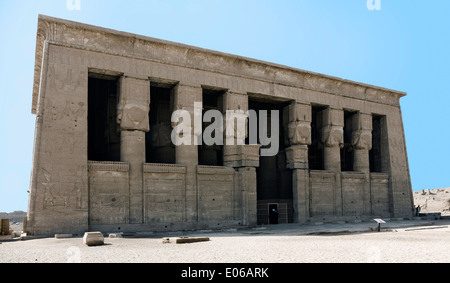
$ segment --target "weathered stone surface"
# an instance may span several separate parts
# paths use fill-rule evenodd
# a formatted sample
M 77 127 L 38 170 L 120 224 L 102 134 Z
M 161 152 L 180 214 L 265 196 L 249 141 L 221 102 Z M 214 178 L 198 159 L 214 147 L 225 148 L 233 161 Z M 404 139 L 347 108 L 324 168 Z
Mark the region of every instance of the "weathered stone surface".
M 96 246 L 103 245 L 104 243 L 104 237 L 102 233 L 100 232 L 86 232 L 84 235 L 83 239 L 83 243 L 88 246 Z

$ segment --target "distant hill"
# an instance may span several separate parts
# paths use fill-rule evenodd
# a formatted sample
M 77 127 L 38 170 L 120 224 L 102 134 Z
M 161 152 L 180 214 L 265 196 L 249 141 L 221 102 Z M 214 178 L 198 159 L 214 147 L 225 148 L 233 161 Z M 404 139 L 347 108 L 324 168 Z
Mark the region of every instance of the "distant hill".
M 423 213 L 439 212 L 443 215 L 450 215 L 450 188 L 440 188 L 436 189 L 427 189 L 420 191 L 414 191 L 414 202 L 415 206 L 420 205 L 422 214 Z
M 10 219 L 10 222 L 23 222 L 23 216 L 24 218 L 27 214 L 27 212 L 21 211 L 13 211 L 15 212 L 8 213 L 4 212 L 0 212 L 0 218 L 3 219 Z

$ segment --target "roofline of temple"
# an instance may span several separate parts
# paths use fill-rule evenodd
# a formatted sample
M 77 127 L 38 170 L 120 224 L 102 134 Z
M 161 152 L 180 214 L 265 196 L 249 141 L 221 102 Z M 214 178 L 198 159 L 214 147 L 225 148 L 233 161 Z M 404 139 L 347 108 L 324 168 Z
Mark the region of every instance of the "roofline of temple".
M 239 60 L 257 66 L 262 64 L 267 67 L 289 71 L 300 74 L 314 76 L 325 79 L 331 80 L 338 83 L 345 83 L 390 94 L 394 96 L 398 99 L 406 95 L 406 92 L 389 89 L 381 87 L 322 74 L 278 64 L 255 59 L 212 50 L 202 48 L 155 38 L 115 30 L 63 19 L 42 15 L 38 15 L 38 27 L 36 45 L 34 82 L 33 89 L 32 113 L 36 115 L 37 104 L 40 82 L 42 58 L 45 39 L 55 43 L 55 41 L 48 38 L 53 31 L 44 23 L 51 24 L 49 23 L 57 24 L 84 30 L 98 32 L 104 34 L 129 38 L 135 40 L 141 40 L 147 42 L 165 45 L 198 52 L 205 54 L 206 56 L 211 55 L 225 57 L 234 60 Z M 199 69 L 210 71 L 218 71 L 200 67 Z M 307 86 L 293 85 L 296 87 L 308 88 Z M 72 45 L 71 43 L 63 42 L 59 42 L 65 44 Z M 277 83 L 283 84 L 283 82 L 273 81 Z M 311 89 L 313 90 L 322 91 L 319 89 Z M 229 74 L 225 70 L 224 74 Z M 78 46 L 73 45 L 73 47 L 82 47 Z M 131 54 L 122 54 L 129 56 Z M 243 77 L 247 77 L 244 73 Z

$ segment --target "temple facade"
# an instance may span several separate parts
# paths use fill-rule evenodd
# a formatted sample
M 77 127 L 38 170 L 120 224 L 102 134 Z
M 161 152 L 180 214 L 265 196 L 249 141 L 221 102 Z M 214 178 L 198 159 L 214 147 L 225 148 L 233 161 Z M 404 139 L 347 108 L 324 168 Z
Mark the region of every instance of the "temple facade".
M 80 234 L 87 231 L 120 232 L 135 232 L 209 229 L 270 224 L 361 220 L 378 217 L 395 218 L 410 218 L 413 214 L 413 201 L 401 111 L 399 101 L 406 93 L 243 57 L 40 15 L 38 21 L 32 113 L 36 115 L 36 122 L 27 227 L 27 232 L 36 235 L 63 233 Z M 226 115 L 227 111 L 239 111 L 244 114 L 245 128 L 223 123 L 222 131 L 216 130 L 213 136 L 222 135 L 228 143 L 208 144 L 199 140 L 215 120 L 205 118 L 209 110 Z M 174 128 L 190 119 L 174 120 L 173 113 L 181 109 L 190 115 L 192 127 L 175 136 L 193 142 L 174 145 Z M 278 151 L 274 154 L 260 154 L 276 142 Z M 196 110 L 194 102 L 201 103 L 200 115 Z M 264 139 L 262 133 L 271 138 L 271 145 Z M 268 128 L 261 127 L 261 121 L 267 121 Z M 249 113 L 255 113 L 253 123 Z M 250 137 L 253 130 L 257 138 Z

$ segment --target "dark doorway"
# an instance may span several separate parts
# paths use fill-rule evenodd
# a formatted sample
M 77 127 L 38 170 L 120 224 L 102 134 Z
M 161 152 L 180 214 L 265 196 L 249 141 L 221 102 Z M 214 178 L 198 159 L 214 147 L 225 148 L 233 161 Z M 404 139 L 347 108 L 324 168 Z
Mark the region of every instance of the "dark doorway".
M 223 146 L 217 144 L 211 145 L 207 145 L 203 143 L 198 146 L 198 161 L 199 165 L 218 166 L 223 166 Z M 202 117 L 204 117 L 206 111 L 212 110 L 216 110 L 223 113 L 223 94 L 226 92 L 223 90 L 217 90 L 213 89 L 203 88 L 203 92 L 202 96 L 203 100 L 203 110 Z M 204 130 L 215 121 L 210 122 L 202 122 L 202 129 Z M 214 132 L 214 135 L 223 134 Z
M 98 79 L 94 74 L 90 74 L 88 82 L 88 159 L 92 161 L 120 161 L 120 127 L 117 121 L 118 85 L 118 78 L 114 77 L 104 76 Z
M 259 225 L 267 224 L 288 223 L 293 223 L 293 209 L 292 170 L 286 168 L 286 155 L 285 150 L 289 145 L 289 140 L 284 138 L 288 124 L 288 113 L 284 112 L 288 110 L 289 101 L 277 101 L 269 100 L 259 97 L 249 97 L 249 109 L 255 111 L 259 125 L 260 121 L 260 110 L 267 110 L 267 123 L 268 127 L 267 132 L 268 136 L 271 136 L 271 124 L 272 114 L 277 114 L 270 111 L 274 110 L 279 111 L 279 125 L 278 138 L 279 150 L 277 154 L 273 156 L 260 156 L 259 161 L 259 167 L 256 168 L 257 178 L 257 199 L 258 203 L 257 216 Z M 270 208 L 268 216 L 267 207 L 272 203 L 276 203 L 276 211 L 278 212 L 278 206 L 283 207 L 282 211 L 276 214 L 276 219 L 274 213 Z M 259 134 L 259 127 L 257 127 L 258 137 L 258 143 L 261 144 Z M 249 144 L 249 139 L 247 138 L 246 144 Z M 270 147 L 270 145 L 264 147 Z
M 341 161 L 341 171 L 354 171 L 353 164 L 354 166 L 354 148 L 352 142 L 353 131 L 357 129 L 355 125 L 356 117 L 357 113 L 356 111 L 344 110 L 344 125 L 343 129 L 344 139 L 344 145 L 341 149 L 340 153 Z
M 322 141 L 322 133 L 321 135 L 323 125 L 324 113 L 327 108 L 326 106 L 317 105 L 313 105 L 312 108 L 311 136 L 311 141 L 312 139 L 311 145 L 308 145 L 308 161 L 310 170 L 324 170 L 324 145 Z
M 372 134 L 372 147 L 369 152 L 370 172 L 383 172 L 383 159 L 386 164 L 387 157 L 386 159 L 388 149 L 386 145 L 387 145 L 386 117 L 384 116 L 372 114 L 372 125 L 373 129 Z
M 278 224 L 278 218 L 279 214 L 278 209 L 278 204 L 269 204 L 269 224 Z
M 175 164 L 175 147 L 171 141 L 171 133 L 172 129 L 171 122 L 171 116 L 174 107 L 173 102 L 172 85 L 167 85 L 158 84 L 154 86 L 152 85 L 150 90 L 151 96 L 151 100 L 149 116 L 150 130 L 146 135 L 146 163 L 154 163 Z

